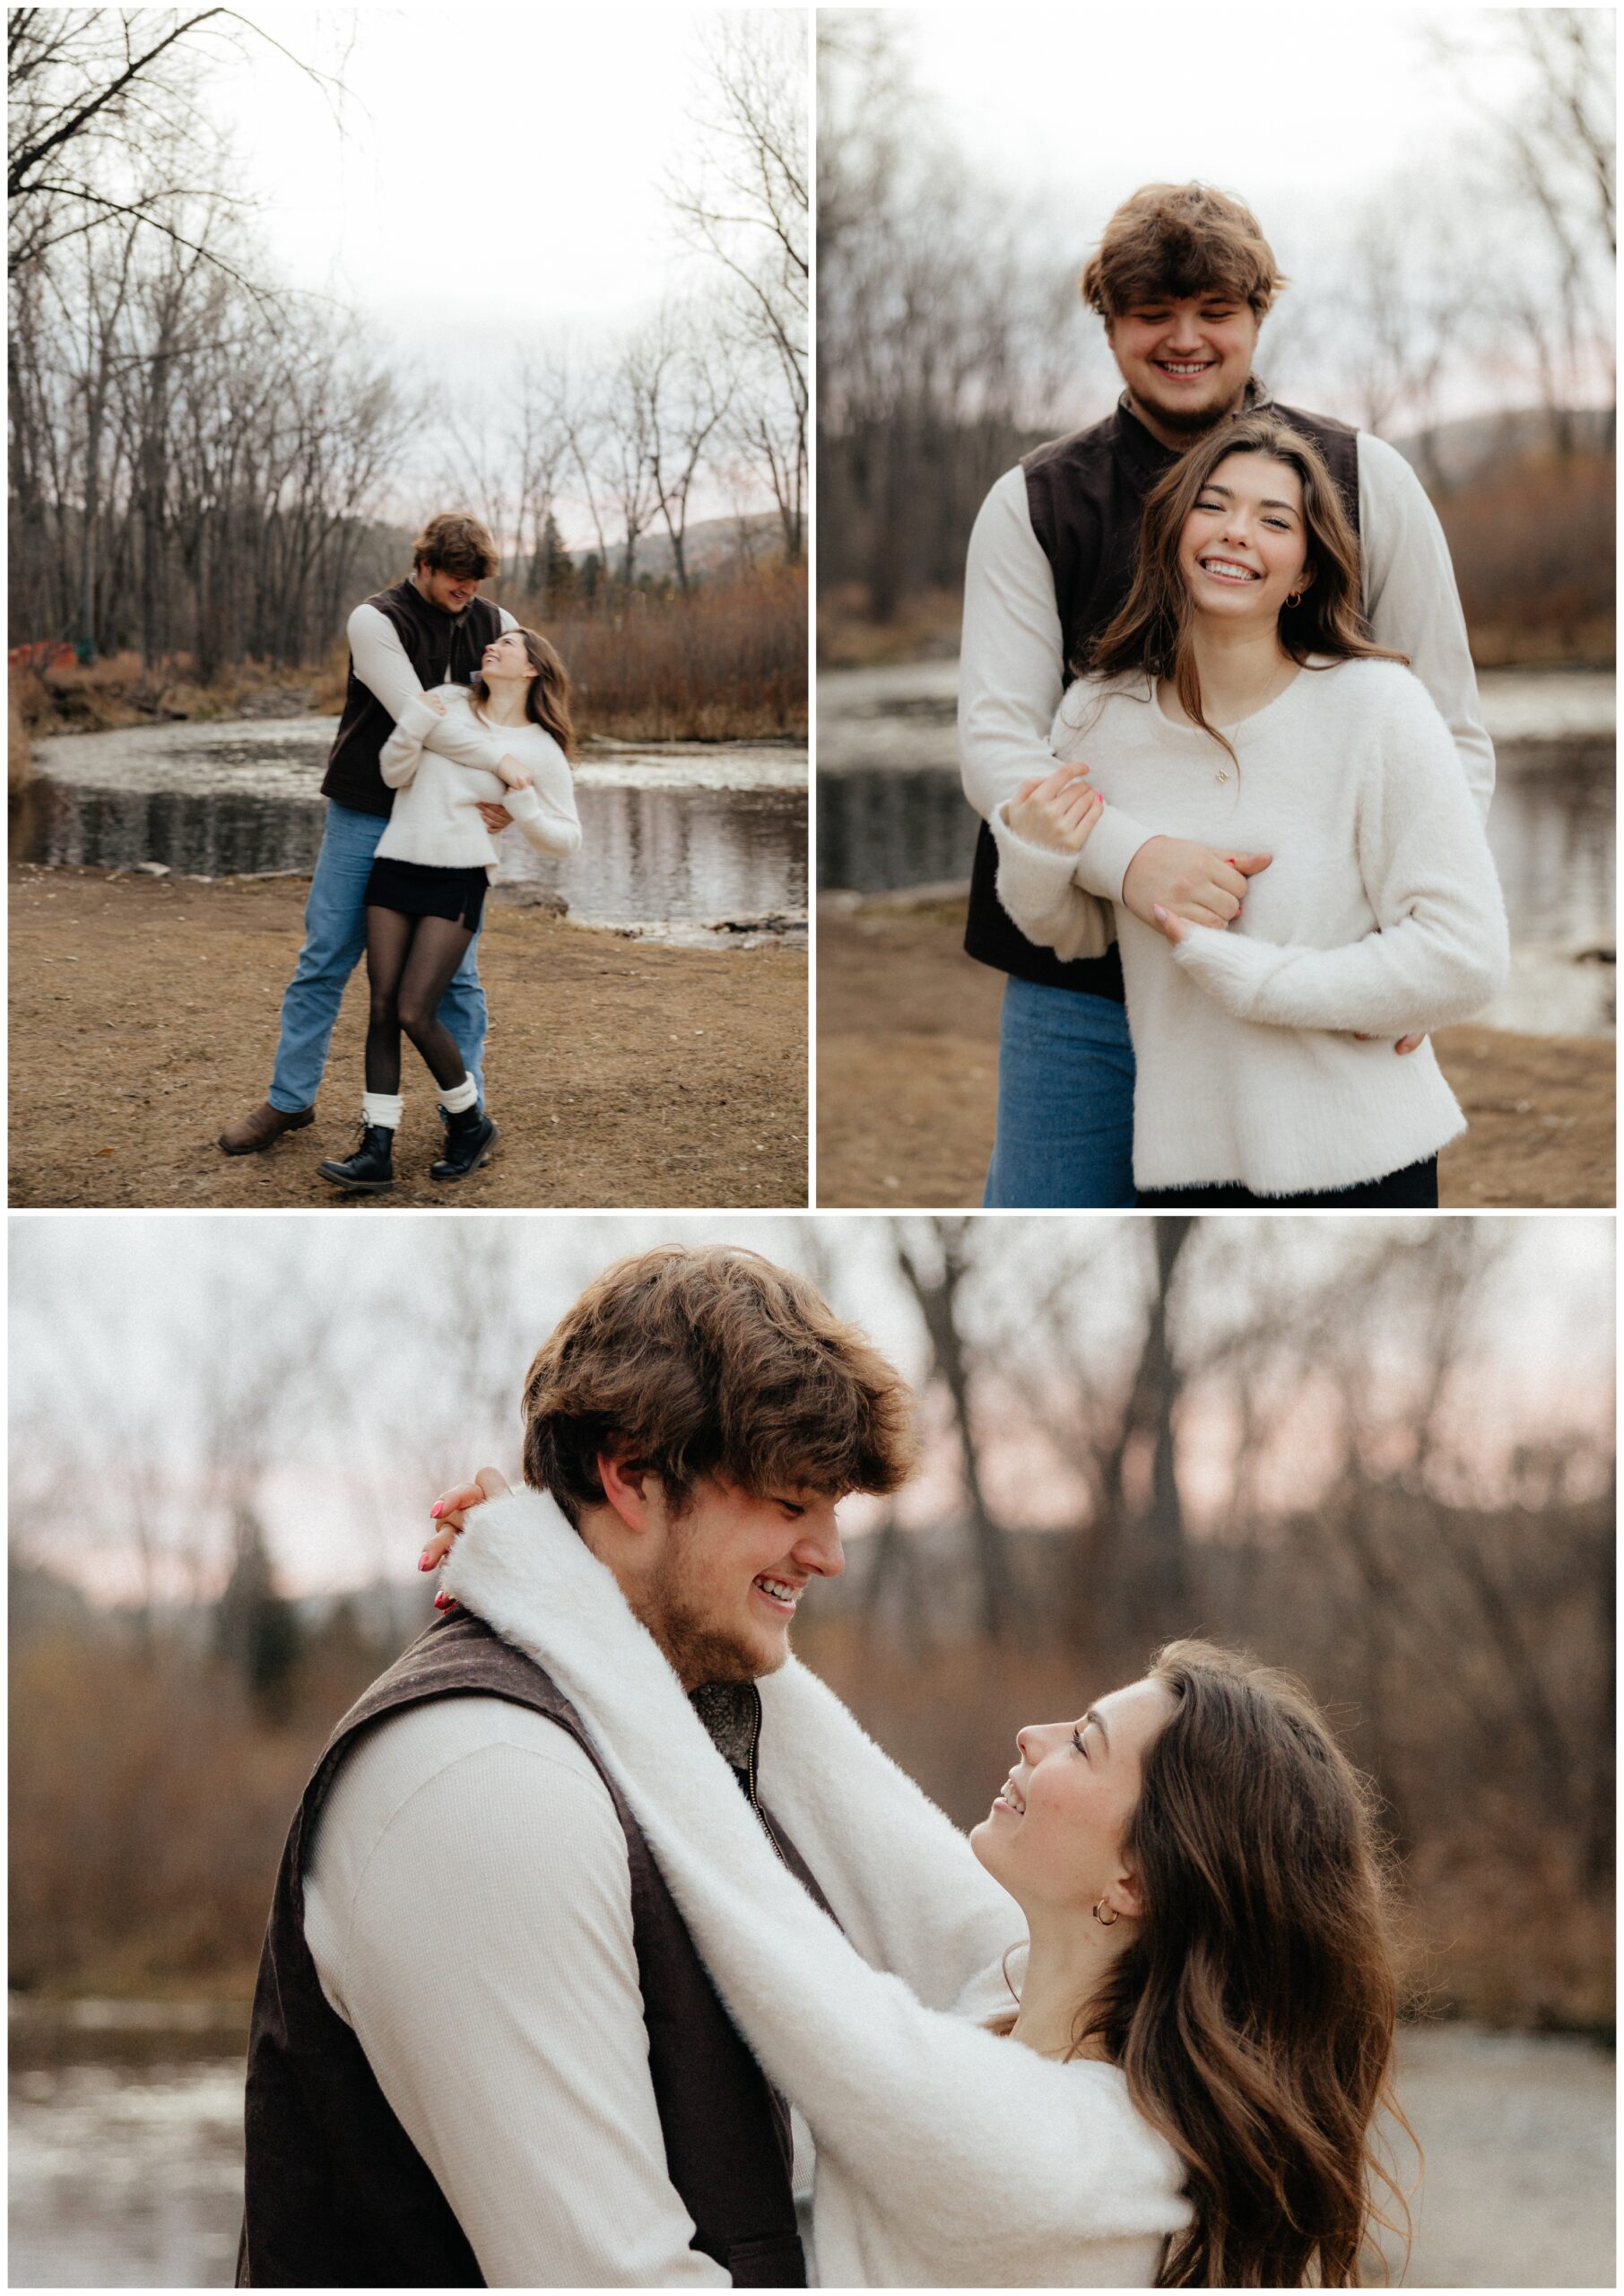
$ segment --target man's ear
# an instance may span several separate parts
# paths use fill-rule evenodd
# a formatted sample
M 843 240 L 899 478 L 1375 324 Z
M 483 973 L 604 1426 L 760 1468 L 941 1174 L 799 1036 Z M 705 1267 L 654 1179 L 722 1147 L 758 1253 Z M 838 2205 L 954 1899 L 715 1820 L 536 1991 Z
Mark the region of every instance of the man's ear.
M 630 1460 L 621 1460 L 605 1452 L 596 1457 L 596 1467 L 606 1501 L 630 1530 L 645 1531 L 650 1524 L 650 1484 L 656 1481 L 650 1470 Z

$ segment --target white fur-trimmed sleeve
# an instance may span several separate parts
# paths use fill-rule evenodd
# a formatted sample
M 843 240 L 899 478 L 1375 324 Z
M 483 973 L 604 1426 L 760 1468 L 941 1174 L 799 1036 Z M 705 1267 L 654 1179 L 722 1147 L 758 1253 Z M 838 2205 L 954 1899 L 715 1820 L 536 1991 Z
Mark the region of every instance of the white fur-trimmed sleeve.
M 1491 997 L 1505 978 L 1510 952 L 1504 905 L 1480 815 L 1463 780 L 1450 733 L 1419 682 L 1394 665 L 1381 665 L 1380 715 L 1356 725 L 1353 736 L 1369 748 L 1360 761 L 1359 865 L 1379 928 L 1342 947 L 1281 946 L 1241 934 L 1196 927 L 1175 946 L 1175 960 L 1227 1011 L 1241 1020 L 1296 1029 L 1424 1031 L 1470 1017 Z
M 945 2010 L 1026 1944 L 1020 1909 L 983 1867 L 965 1835 L 870 1736 L 829 1686 L 793 1659 L 758 1685 L 764 1710 L 760 1779 L 764 1799 L 815 1873 L 848 1938 L 873 1965 L 899 1974 L 926 2005 Z
M 655 1643 L 631 1616 L 614 1582 L 547 1501 L 516 1492 L 473 1514 L 444 1573 L 448 1589 L 541 1664 L 578 1706 L 647 1832 L 664 1877 L 730 2011 L 771 2078 L 804 2112 L 818 2146 L 820 2186 L 831 2179 L 843 2222 L 865 2214 L 882 2229 L 881 2248 L 907 2264 L 890 2277 L 909 2285 L 1071 2285 L 1060 2274 L 1081 2243 L 1163 2234 L 1188 2222 L 1177 2159 L 1132 2108 L 1121 2074 L 1100 2064 L 1057 2065 L 962 2020 L 925 2008 L 899 1979 L 871 1970 L 778 1859 Z
M 1064 960 L 1102 955 L 1112 936 L 1109 914 L 1098 899 L 1080 890 L 1073 878 L 1078 855 L 1038 846 L 1019 836 L 1009 824 L 1005 800 L 987 818 L 997 849 L 996 891 L 1000 902 L 1026 938 L 1053 950 Z

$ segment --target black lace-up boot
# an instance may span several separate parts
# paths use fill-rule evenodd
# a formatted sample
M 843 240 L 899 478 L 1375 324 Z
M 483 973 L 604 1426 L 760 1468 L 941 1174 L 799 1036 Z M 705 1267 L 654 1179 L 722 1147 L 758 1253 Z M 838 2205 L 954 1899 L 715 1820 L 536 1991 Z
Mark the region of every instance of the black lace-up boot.
M 499 1126 L 478 1107 L 447 1117 L 444 1156 L 430 1167 L 430 1178 L 440 1182 L 459 1181 L 468 1177 L 485 1161 L 499 1136 Z
M 358 1148 L 347 1160 L 326 1160 L 317 1168 L 321 1176 L 350 1192 L 374 1193 L 387 1191 L 395 1185 L 392 1161 L 393 1130 L 386 1126 L 362 1126 Z

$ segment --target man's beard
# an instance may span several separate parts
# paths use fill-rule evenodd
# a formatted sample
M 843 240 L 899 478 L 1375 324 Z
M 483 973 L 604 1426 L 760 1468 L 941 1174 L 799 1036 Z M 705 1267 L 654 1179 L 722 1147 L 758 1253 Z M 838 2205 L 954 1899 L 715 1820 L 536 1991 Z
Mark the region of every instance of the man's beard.
M 678 1520 L 669 1554 L 637 1613 L 684 1684 L 751 1683 L 783 1664 L 783 1651 L 764 1661 L 760 1647 L 719 1625 L 693 1604 L 685 1592 L 688 1525 Z
M 680 1600 L 666 1596 L 643 1620 L 683 1684 L 751 1683 L 776 1668 L 781 1658 L 765 1664 L 760 1651 L 683 1606 Z
M 1204 409 L 1184 405 L 1169 406 L 1148 394 L 1142 395 L 1142 402 L 1159 422 L 1166 427 L 1194 438 L 1208 432 L 1242 410 L 1245 401 L 1245 392 L 1237 397 Z

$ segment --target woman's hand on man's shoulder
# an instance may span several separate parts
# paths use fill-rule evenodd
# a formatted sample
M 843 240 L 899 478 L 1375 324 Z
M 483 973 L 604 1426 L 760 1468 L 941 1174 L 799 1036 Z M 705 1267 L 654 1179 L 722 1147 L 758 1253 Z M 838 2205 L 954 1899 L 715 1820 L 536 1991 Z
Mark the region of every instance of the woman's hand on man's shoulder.
M 507 1494 L 511 1488 L 499 1470 L 482 1468 L 472 1483 L 456 1486 L 440 1494 L 429 1511 L 437 1526 L 420 1557 L 419 1570 L 425 1572 L 439 1569 L 449 1554 L 470 1511 L 488 1500 Z M 449 1607 L 452 1598 L 444 1593 L 436 1597 L 436 1609 Z

